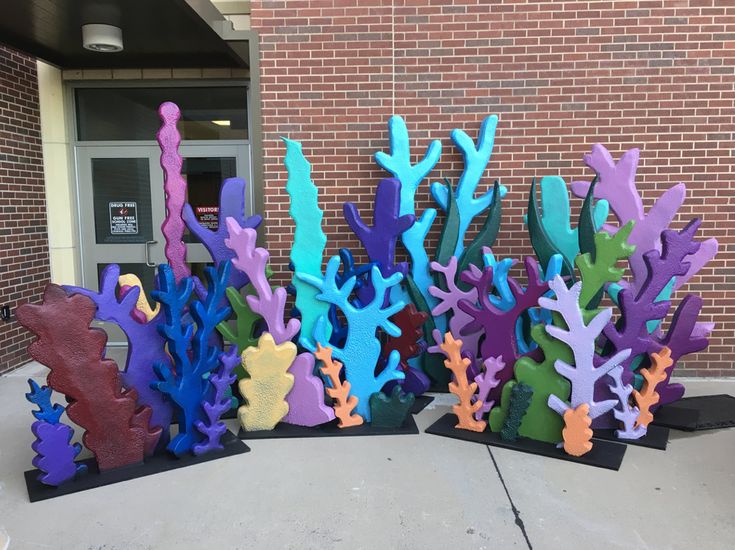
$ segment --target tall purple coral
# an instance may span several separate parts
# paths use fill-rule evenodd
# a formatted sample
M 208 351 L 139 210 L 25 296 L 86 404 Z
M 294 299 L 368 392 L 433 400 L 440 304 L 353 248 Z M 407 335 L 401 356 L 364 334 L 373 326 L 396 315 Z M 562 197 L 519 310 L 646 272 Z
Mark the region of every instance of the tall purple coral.
M 179 108 L 175 103 L 166 102 L 160 105 L 158 112 L 163 124 L 157 134 L 157 140 L 161 149 L 160 163 L 164 174 L 164 184 L 166 216 L 161 228 L 166 241 L 165 250 L 166 257 L 173 270 L 177 283 L 191 274 L 189 266 L 186 261 L 186 244 L 182 241 L 185 229 L 182 214 L 185 201 L 187 185 L 182 175 L 182 159 L 178 150 L 181 139 L 177 127 L 177 123 L 181 115 Z
M 382 276 L 387 277 L 396 272 L 400 272 L 405 276 L 408 270 L 408 262 L 394 263 L 396 243 L 403 233 L 412 227 L 415 222 L 415 216 L 411 214 L 400 215 L 401 184 L 399 180 L 394 178 L 387 178 L 380 181 L 376 191 L 373 214 L 373 227 L 367 226 L 362 219 L 355 204 L 351 202 L 344 202 L 343 211 L 347 223 L 366 249 L 370 262 L 376 262 L 380 268 Z M 365 303 L 369 303 L 374 295 L 374 291 L 371 285 L 367 284 L 360 291 L 360 300 Z
M 207 423 L 201 420 L 195 422 L 196 429 L 205 436 L 205 440 L 193 446 L 193 453 L 198 456 L 211 451 L 220 450 L 224 448 L 220 441 L 222 436 L 226 433 L 227 427 L 220 419 L 224 413 L 231 408 L 231 398 L 227 393 L 227 389 L 238 379 L 233 370 L 242 362 L 240 356 L 237 352 L 237 345 L 232 345 L 227 352 L 219 355 L 220 366 L 213 371 L 208 379 L 214 391 L 211 399 L 203 402 L 202 407 L 207 418 Z
M 670 382 L 671 375 L 677 363 L 682 356 L 700 351 L 706 348 L 710 342 L 707 337 L 713 328 L 713 323 L 701 323 L 696 321 L 704 301 L 698 296 L 689 294 L 683 299 L 677 308 L 665 337 L 661 337 L 660 332 L 655 334 L 654 338 L 660 348 L 666 347 L 671 350 L 672 365 L 666 369 L 666 378 L 656 386 L 656 391 L 659 395 L 659 402 L 652 407 L 652 411 L 663 405 L 674 402 L 683 397 L 685 389 L 683 385 Z
M 622 313 L 622 319 L 616 324 L 609 323 L 603 332 L 615 350 L 631 349 L 630 357 L 624 362 L 623 383 L 630 383 L 633 376 L 630 366 L 636 356 L 660 351 L 661 345 L 647 332 L 646 325 L 647 321 L 664 319 L 670 307 L 670 301 L 654 301 L 673 277 L 686 274 L 691 264 L 684 260 L 699 249 L 700 244 L 692 239 L 700 223 L 696 218 L 680 231 L 666 230 L 661 233 L 662 251 L 650 250 L 644 254 L 644 260 L 647 270 L 646 278 L 637 294 L 633 293 L 632 289 L 623 289 L 619 295 L 619 306 Z
M 240 227 L 256 229 L 262 223 L 262 218 L 259 214 L 245 218 L 245 198 L 246 184 L 245 180 L 238 178 L 229 178 L 224 181 L 220 190 L 220 202 L 218 212 L 218 226 L 215 231 L 201 225 L 192 208 L 189 204 L 184 205 L 183 218 L 187 227 L 203 244 L 212 258 L 215 266 L 234 258 L 235 253 L 224 243 L 228 236 L 227 218 L 232 218 L 238 223 Z M 249 280 L 245 273 L 238 269 L 230 270 L 230 277 L 226 286 L 239 289 L 248 284 Z M 199 280 L 195 278 L 194 283 L 197 294 L 202 300 L 206 296 L 206 291 Z

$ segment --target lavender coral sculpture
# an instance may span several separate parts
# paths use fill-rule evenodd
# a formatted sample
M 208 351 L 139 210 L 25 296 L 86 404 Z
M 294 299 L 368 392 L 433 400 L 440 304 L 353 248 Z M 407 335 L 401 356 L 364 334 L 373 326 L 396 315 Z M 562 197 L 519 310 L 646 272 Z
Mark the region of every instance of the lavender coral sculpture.
M 164 187 L 166 211 L 166 217 L 161 227 L 162 232 L 166 241 L 165 250 L 165 255 L 171 266 L 177 282 L 190 275 L 190 270 L 186 260 L 186 245 L 183 241 L 185 227 L 182 216 L 186 194 L 186 182 L 181 173 L 183 162 L 178 150 L 181 139 L 176 126 L 181 114 L 178 106 L 171 102 L 166 102 L 160 105 L 158 112 L 162 122 L 162 126 L 157 134 L 157 138 L 161 151 L 160 163 L 164 173 Z
M 495 388 L 500 384 L 500 380 L 497 378 L 497 374 L 506 366 L 500 357 L 496 358 L 492 357 L 487 359 L 483 363 L 484 370 L 474 377 L 474 381 L 477 385 L 477 392 L 475 398 L 483 403 L 481 407 L 474 413 L 476 421 L 482 420 L 484 415 L 488 413 L 493 407 L 495 402 L 489 398 L 490 391 Z
M 311 285 L 319 291 L 317 298 L 327 303 L 337 305 L 345 316 L 348 328 L 348 333 L 343 347 L 333 347 L 333 356 L 344 364 L 346 380 L 350 383 L 353 395 L 358 397 L 357 412 L 369 422 L 370 416 L 369 397 L 380 390 L 391 380 L 404 380 L 404 374 L 400 368 L 400 353 L 394 350 L 389 356 L 385 368 L 376 376 L 374 371 L 381 354 L 381 346 L 376 336 L 376 329 L 381 328 L 390 336 L 399 336 L 400 330 L 389 318 L 405 308 L 405 303 L 401 301 L 383 307 L 383 297 L 387 291 L 400 283 L 402 275 L 399 271 L 386 278 L 382 276 L 378 267 L 374 266 L 371 272 L 371 283 L 376 292 L 373 300 L 359 308 L 354 306 L 349 299 L 356 282 L 354 276 L 340 287 L 335 283 L 340 264 L 340 257 L 332 257 L 328 263 L 324 277 L 320 278 L 305 274 L 297 273 L 298 278 Z M 310 350 L 316 350 L 315 342 L 324 346 L 330 340 L 326 330 L 327 319 L 323 316 L 318 320 L 313 333 L 313 340 L 302 332 L 301 343 Z
M 574 358 L 574 365 L 561 360 L 556 360 L 555 367 L 558 372 L 570 381 L 572 386 L 571 399 L 571 407 L 552 393 L 548 399 L 548 405 L 560 415 L 570 408 L 575 409 L 584 404 L 589 406 L 588 416 L 593 419 L 612 409 L 616 404 L 616 399 L 595 402 L 594 391 L 596 382 L 630 356 L 630 350 L 622 350 L 606 360 L 600 366 L 596 366 L 595 342 L 611 317 L 612 311 L 609 307 L 596 314 L 588 324 L 585 324 L 582 311 L 579 305 L 579 297 L 582 290 L 582 283 L 578 282 L 569 290 L 561 277 L 557 276 L 549 285 L 556 295 L 555 300 L 543 296 L 538 303 L 545 308 L 560 314 L 566 325 L 566 329 L 552 325 L 545 326 L 549 335 L 566 344 L 572 351 Z
M 344 216 L 352 230 L 364 246 L 370 260 L 378 265 L 383 276 L 387 277 L 398 271 L 406 276 L 409 265 L 405 262 L 394 264 L 396 244 L 399 237 L 412 226 L 416 217 L 412 214 L 399 215 L 400 209 L 401 181 L 392 178 L 380 180 L 376 192 L 373 215 L 373 226 L 369 227 L 363 221 L 355 204 L 350 202 L 345 202 L 343 206 Z M 359 294 L 360 300 L 367 303 L 372 300 L 373 289 L 367 284 Z
M 160 381 L 152 383 L 155 388 L 169 398 L 178 410 L 179 432 L 169 444 L 167 448 L 178 456 L 189 452 L 202 438 L 196 429 L 197 421 L 206 421 L 202 404 L 206 400 L 211 384 L 206 378 L 217 367 L 220 350 L 211 344 L 211 336 L 217 325 L 230 315 L 230 307 L 220 306 L 229 277 L 230 261 L 224 261 L 217 270 L 208 266 L 205 273 L 208 283 L 208 293 L 204 302 L 194 301 L 189 309 L 197 328 L 194 335 L 194 327 L 182 319 L 194 286 L 190 277 L 185 279 L 177 285 L 171 268 L 167 265 L 161 265 L 158 272 L 159 290 L 153 292 L 153 297 L 162 304 L 166 322 L 158 327 L 168 344 L 168 350 L 174 361 L 174 367 L 160 362 L 155 364 L 154 369 Z
M 202 402 L 202 407 L 207 418 L 207 422 L 200 420 L 195 421 L 196 428 L 206 439 L 202 442 L 193 446 L 193 453 L 198 456 L 211 451 L 220 450 L 224 448 L 220 441 L 222 436 L 226 433 L 227 427 L 220 419 L 224 413 L 231 408 L 231 395 L 228 391 L 230 387 L 237 379 L 234 370 L 242 362 L 236 346 L 231 346 L 227 353 L 221 353 L 219 357 L 220 363 L 209 377 L 209 381 L 214 391 L 209 399 Z
M 169 366 L 170 361 L 165 349 L 165 340 L 157 329 L 164 316 L 160 313 L 147 322 L 140 322 L 133 316 L 141 291 L 140 287 L 131 287 L 118 297 L 117 292 L 120 269 L 117 264 L 110 264 L 103 269 L 100 278 L 101 289 L 99 293 L 81 287 L 67 286 L 63 288 L 70 294 L 81 294 L 91 299 L 96 306 L 95 319 L 102 321 L 114 323 L 121 328 L 127 337 L 128 349 L 126 367 L 121 376 L 125 387 L 136 389 L 139 404 L 148 406 L 152 409 L 151 426 L 160 426 L 162 430 L 162 443 L 168 442 L 168 429 L 173 414 L 171 404 L 162 394 L 151 387 L 151 382 L 156 379 L 153 367 L 156 363 Z
M 644 212 L 642 200 L 635 184 L 635 179 L 640 153 L 638 149 L 632 149 L 624 153 L 620 160 L 616 163 L 604 145 L 595 144 L 591 153 L 585 156 L 585 163 L 597 173 L 599 180 L 594 190 L 595 197 L 606 199 L 621 227 L 630 221 L 635 221 L 635 226 L 629 240 L 636 247 L 636 251 L 629 260 L 633 275 L 633 279 L 630 285 L 634 294 L 642 289 L 647 276 L 645 254 L 652 250 L 662 250 L 660 236 L 675 217 L 685 198 L 686 188 L 683 183 L 673 186 L 661 195 L 648 213 Z M 718 245 L 716 239 L 707 239 L 697 250 L 688 261 L 688 268 L 683 274 L 677 274 L 673 290 L 678 289 L 700 270 L 717 253 Z M 573 182 L 572 192 L 578 196 L 586 195 L 590 184 L 586 182 Z M 604 229 L 612 234 L 616 231 L 616 227 L 607 225 Z
M 83 464 L 76 464 L 74 460 L 82 450 L 80 443 L 70 444 L 74 431 L 69 425 L 58 422 L 65 409 L 59 404 L 51 405 L 52 389 L 46 386 L 41 387 L 30 378 L 28 382 L 32 392 L 26 394 L 26 399 L 40 408 L 32 413 L 36 419 L 31 428 L 36 439 L 32 445 L 32 449 L 38 454 L 31 463 L 42 472 L 37 478 L 46 485 L 57 486 L 76 477 L 87 470 L 87 466 Z
M 246 297 L 248 305 L 252 311 L 262 316 L 267 328 L 277 346 L 291 341 L 298 332 L 301 326 L 299 320 L 291 319 L 284 324 L 284 314 L 287 292 L 281 287 L 272 290 L 265 275 L 269 254 L 265 249 L 256 247 L 257 234 L 253 229 L 243 228 L 232 218 L 227 218 L 229 237 L 225 242 L 234 253 L 233 266 L 247 275 L 256 293 Z M 288 370 L 293 377 L 293 387 L 286 397 L 288 412 L 284 420 L 289 423 L 312 426 L 328 422 L 334 418 L 332 409 L 325 405 L 323 383 L 313 375 L 314 360 L 310 353 L 302 353 L 296 357 Z
M 488 191 L 480 197 L 475 197 L 476 191 L 492 154 L 498 118 L 495 114 L 484 119 L 480 129 L 477 144 L 463 131 L 459 129 L 454 129 L 450 136 L 456 148 L 461 151 L 464 159 L 464 168 L 455 192 L 455 198 L 459 215 L 459 232 L 453 255 L 459 257 L 464 249 L 464 236 L 474 218 L 489 207 L 493 200 L 493 190 Z M 431 185 L 431 192 L 435 200 L 446 213 L 449 209 L 449 195 L 451 191 L 449 186 L 436 182 Z M 505 187 L 500 186 L 500 198 L 506 194 Z
M 638 425 L 637 421 L 639 414 L 639 409 L 630 403 L 633 387 L 629 384 L 624 384 L 622 380 L 623 367 L 619 365 L 610 370 L 608 374 L 613 383 L 609 385 L 611 393 L 615 395 L 618 399 L 618 403 L 613 410 L 614 417 L 621 423 L 622 429 L 616 430 L 616 436 L 620 439 L 638 439 L 645 435 L 647 431 L 647 427 L 642 425 Z

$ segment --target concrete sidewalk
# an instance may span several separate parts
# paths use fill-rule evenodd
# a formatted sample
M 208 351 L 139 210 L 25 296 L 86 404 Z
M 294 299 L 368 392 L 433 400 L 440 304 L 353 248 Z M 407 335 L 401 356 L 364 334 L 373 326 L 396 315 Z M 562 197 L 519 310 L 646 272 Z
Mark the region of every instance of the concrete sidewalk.
M 672 431 L 669 447 L 665 452 L 630 446 L 619 473 L 430 435 L 265 440 L 248 442 L 251 453 L 32 504 L 28 500 L 22 472 L 31 468 L 31 406 L 25 399 L 28 376 L 41 382 L 47 369 L 33 363 L 0 379 L 0 542 L 9 537 L 11 549 L 103 549 L 110 550 L 215 548 L 230 549 L 391 549 L 550 548 L 732 548 L 735 537 L 735 429 L 688 433 Z M 735 381 L 694 381 L 686 381 L 689 395 L 735 393 Z M 453 396 L 442 395 L 416 418 L 422 431 L 449 409 Z

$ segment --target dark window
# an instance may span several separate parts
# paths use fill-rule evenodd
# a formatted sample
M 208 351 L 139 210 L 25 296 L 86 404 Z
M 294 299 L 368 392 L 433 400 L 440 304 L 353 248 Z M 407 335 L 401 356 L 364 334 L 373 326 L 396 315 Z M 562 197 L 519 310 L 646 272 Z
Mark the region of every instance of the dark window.
M 178 126 L 183 140 L 243 140 L 248 138 L 247 112 L 246 108 L 247 98 L 246 87 L 185 87 L 174 88 L 154 87 L 150 88 L 79 88 L 75 90 L 75 97 L 77 117 L 77 136 L 80 141 L 148 141 L 153 140 L 160 127 L 160 121 L 157 111 L 160 104 L 166 101 L 172 101 L 178 105 L 182 113 Z

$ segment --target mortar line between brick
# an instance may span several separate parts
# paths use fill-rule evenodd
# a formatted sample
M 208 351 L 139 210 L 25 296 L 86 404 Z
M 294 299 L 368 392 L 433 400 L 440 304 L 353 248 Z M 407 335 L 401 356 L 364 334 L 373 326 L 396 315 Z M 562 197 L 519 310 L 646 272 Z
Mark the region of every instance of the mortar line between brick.
M 486 447 L 493 463 L 494 467 L 508 499 L 513 513 L 515 517 L 515 523 L 519 528 L 528 546 L 529 550 L 534 550 L 530 540 L 523 521 L 521 518 L 520 510 L 516 506 L 510 494 L 501 472 L 495 459 L 490 446 L 486 446 Z

